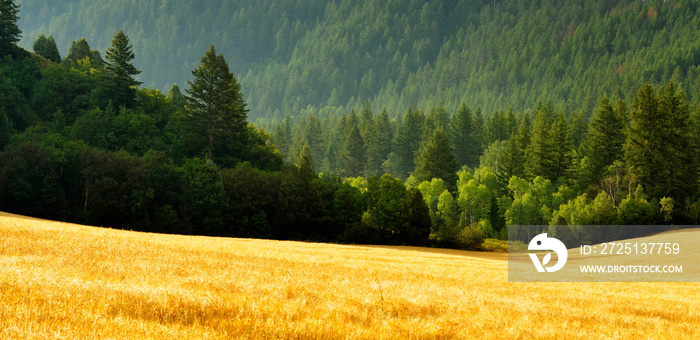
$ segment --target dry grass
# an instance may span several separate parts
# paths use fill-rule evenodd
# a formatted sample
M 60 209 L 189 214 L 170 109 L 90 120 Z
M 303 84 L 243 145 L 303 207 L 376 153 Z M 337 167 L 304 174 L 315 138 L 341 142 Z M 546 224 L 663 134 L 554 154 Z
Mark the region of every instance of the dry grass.
M 403 247 L 369 247 L 252 240 L 158 235 L 79 226 L 0 214 L 0 338 L 77 338 L 81 339 L 198 338 L 445 338 L 700 338 L 700 285 L 693 283 L 507 283 L 506 255 Z

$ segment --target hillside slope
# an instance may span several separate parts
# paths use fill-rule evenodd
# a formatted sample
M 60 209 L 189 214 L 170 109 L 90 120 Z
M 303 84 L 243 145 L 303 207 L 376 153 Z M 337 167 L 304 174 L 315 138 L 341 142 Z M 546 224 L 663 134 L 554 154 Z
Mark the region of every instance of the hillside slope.
M 513 106 L 515 110 L 530 110 L 540 101 L 550 101 L 566 112 L 590 112 L 603 95 L 625 97 L 645 83 L 664 84 L 670 80 L 682 84 L 694 102 L 700 90 L 700 7 L 695 1 L 540 1 L 528 4 L 521 1 L 437 0 L 426 2 L 411 0 L 324 1 L 320 0 L 252 1 L 248 0 L 202 1 L 187 4 L 168 1 L 105 1 L 69 0 L 58 3 L 35 0 L 21 0 L 22 47 L 30 48 L 39 34 L 53 34 L 64 57 L 71 42 L 85 36 L 92 47 L 104 51 L 114 34 L 122 27 L 132 41 L 144 84 L 167 91 L 172 83 L 184 85 L 202 53 L 213 43 L 230 60 L 247 96 L 251 118 L 276 118 L 298 114 L 305 109 L 347 112 L 369 99 L 378 111 L 386 107 L 393 116 L 414 105 L 426 110 L 441 101 L 453 113 L 462 101 L 473 108 L 481 106 L 486 114 Z
M 202 338 L 416 338 L 551 338 L 557 335 L 568 338 L 614 337 L 621 338 L 698 338 L 700 317 L 697 284 L 635 284 L 514 284 L 506 282 L 506 262 L 495 259 L 476 258 L 473 253 L 412 248 L 346 246 L 294 242 L 157 235 L 81 226 L 0 213 L 0 319 L 0 338 Z

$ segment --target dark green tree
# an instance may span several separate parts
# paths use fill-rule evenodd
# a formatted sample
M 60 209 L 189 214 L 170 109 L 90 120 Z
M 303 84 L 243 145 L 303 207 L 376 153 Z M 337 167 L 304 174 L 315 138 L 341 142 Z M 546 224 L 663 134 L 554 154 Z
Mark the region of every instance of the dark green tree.
M 415 158 L 422 141 L 422 132 L 425 119 L 423 112 L 414 108 L 409 108 L 405 114 L 403 120 L 396 137 L 394 150 L 400 159 L 399 172 L 401 177 L 408 177 L 409 172 L 415 169 Z
M 451 191 L 456 191 L 457 173 L 459 167 L 454 154 L 453 148 L 449 142 L 442 128 L 436 128 L 428 140 L 424 142 L 419 151 L 415 161 L 416 165 L 413 175 L 420 182 L 432 180 L 434 178 L 439 178 L 443 180 Z
M 16 4 L 14 0 L 0 0 L 0 58 L 11 53 L 13 48 L 20 39 L 22 32 L 17 25 L 17 21 L 19 20 L 19 9 L 20 5 Z
M 362 138 L 359 130 L 357 126 L 350 126 L 350 132 L 346 137 L 340 155 L 340 160 L 342 167 L 342 172 L 345 177 L 355 177 L 363 175 L 364 173 L 366 161 L 366 153 L 365 144 Z
M 450 120 L 448 112 L 441 101 L 437 106 L 432 108 L 426 118 L 424 126 L 424 138 L 429 138 L 432 134 L 435 129 L 440 128 L 447 130 Z
M 551 137 L 552 133 L 550 130 L 554 114 L 551 104 L 541 105 L 535 118 L 532 128 L 532 136 L 529 144 L 525 152 L 526 156 L 526 173 L 529 177 L 533 178 L 538 176 L 542 176 L 548 179 L 552 179 L 551 167 L 552 145 Z
M 60 62 L 61 58 L 52 34 L 47 39 L 43 34 L 38 37 L 33 46 L 33 49 L 35 53 L 53 62 Z
M 121 29 L 114 37 L 110 46 L 105 53 L 106 62 L 104 78 L 102 82 L 104 89 L 104 96 L 118 106 L 132 107 L 135 103 L 136 95 L 136 91 L 135 87 L 143 83 L 132 78 L 141 73 L 131 62 L 135 57 L 132 47 L 127 37 Z
M 573 149 L 569 139 L 569 128 L 563 113 L 559 113 L 551 128 L 551 143 L 549 159 L 549 169 L 547 169 L 550 181 L 555 182 L 560 179 L 566 179 L 570 177 L 570 171 L 572 164 L 572 155 Z
M 99 51 L 95 50 L 91 50 L 89 45 L 85 39 L 83 37 L 77 41 L 73 41 L 67 55 L 63 61 L 65 65 L 73 66 L 90 67 L 100 69 L 104 67 L 104 62 L 100 55 Z
M 512 176 L 524 177 L 524 165 L 525 163 L 524 154 L 518 143 L 517 135 L 513 134 L 507 143 L 506 147 L 499 156 L 498 161 L 498 168 L 496 174 L 500 184 L 504 189 L 508 184 Z
M 382 165 L 386 160 L 390 152 L 391 152 L 394 127 L 392 123 L 389 119 L 388 113 L 385 108 L 380 114 L 376 116 L 372 126 L 373 134 L 373 138 L 367 142 L 367 171 L 366 175 L 369 177 L 376 175 L 382 175 L 384 172 Z
M 187 140 L 195 145 L 196 152 L 224 165 L 234 165 L 236 159 L 240 156 L 246 140 L 247 112 L 240 85 L 229 69 L 228 65 L 222 54 L 217 55 L 213 45 L 209 49 L 201 59 L 201 64 L 192 71 L 195 80 L 188 82 L 190 88 L 185 91 L 188 95 L 184 96 L 185 108 L 184 113 L 181 117 L 182 125 Z
M 455 155 L 459 165 L 466 165 L 470 167 L 474 167 L 478 165 L 480 153 L 480 144 L 477 140 L 477 135 L 474 130 L 474 124 L 472 112 L 465 104 L 462 104 L 459 109 L 456 115 L 452 117 L 449 127 L 449 134 L 450 140 L 455 149 Z
M 589 163 L 587 171 L 585 173 L 586 177 L 585 181 L 589 184 L 597 185 L 605 174 L 605 169 L 616 161 L 622 161 L 624 154 L 623 148 L 626 138 L 625 132 L 626 124 L 626 111 L 624 102 L 618 101 L 614 110 L 608 98 L 604 97 L 600 103 L 598 109 L 590 121 L 587 136 L 582 148 L 583 154 L 587 158 Z
M 636 96 L 631 114 L 631 122 L 625 146 L 625 158 L 630 169 L 631 174 L 651 198 L 671 197 L 680 202 L 696 194 L 697 186 L 697 167 L 696 148 L 692 132 L 689 110 L 684 91 L 677 91 L 674 84 L 670 82 L 665 88 L 656 93 L 651 85 L 646 85 L 641 88 Z

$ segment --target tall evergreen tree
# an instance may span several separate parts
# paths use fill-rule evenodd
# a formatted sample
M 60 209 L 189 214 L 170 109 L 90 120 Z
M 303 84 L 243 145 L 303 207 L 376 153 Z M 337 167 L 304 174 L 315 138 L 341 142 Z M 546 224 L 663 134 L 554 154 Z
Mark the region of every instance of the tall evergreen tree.
M 184 96 L 185 107 L 184 114 L 180 117 L 183 121 L 182 125 L 189 142 L 194 144 L 198 154 L 202 153 L 214 161 L 227 163 L 232 166 L 236 159 L 240 157 L 247 141 L 247 111 L 239 83 L 229 69 L 227 62 L 222 54 L 217 55 L 213 45 L 209 49 L 201 59 L 201 64 L 192 71 L 195 80 L 188 82 L 190 88 L 185 91 L 188 95 Z
M 625 158 L 632 174 L 634 179 L 644 188 L 644 192 L 653 198 L 672 197 L 680 202 L 694 195 L 697 189 L 697 160 L 695 156 L 696 148 L 692 134 L 689 110 L 684 93 L 676 90 L 674 83 L 669 83 L 666 88 L 661 90 L 657 95 L 651 85 L 645 85 L 639 91 L 634 101 L 629 130 L 625 146 Z
M 291 146 L 291 139 L 292 141 L 291 132 L 291 126 L 290 117 L 287 115 L 281 124 L 276 125 L 272 137 L 272 142 L 287 159 L 289 157 L 289 153 Z
M 497 177 L 502 187 L 506 188 L 512 176 L 524 177 L 524 165 L 525 163 L 524 154 L 518 143 L 517 135 L 513 134 L 508 141 L 508 143 L 503 151 L 499 156 L 498 161 Z
M 403 120 L 396 137 L 395 146 L 394 150 L 400 159 L 399 174 L 401 178 L 406 178 L 415 167 L 414 161 L 422 140 L 422 134 L 425 118 L 422 112 L 414 108 L 409 108 L 405 114 Z
M 589 178 L 585 179 L 591 184 L 597 184 L 604 176 L 605 168 L 611 165 L 616 161 L 622 161 L 624 154 L 623 148 L 626 138 L 625 131 L 626 119 L 623 115 L 628 113 L 619 111 L 624 109 L 624 102 L 619 101 L 614 110 L 609 98 L 605 97 L 600 102 L 598 109 L 590 121 L 587 136 L 582 148 L 583 155 L 588 158 L 589 164 L 589 170 L 586 172 Z
M 365 175 L 372 176 L 376 175 L 380 176 L 384 173 L 382 166 L 391 151 L 394 127 L 389 118 L 388 112 L 385 108 L 380 114 L 376 116 L 372 126 L 373 132 L 373 139 L 367 142 L 367 163 L 368 173 Z
M 17 5 L 14 0 L 0 0 L 0 58 L 11 53 L 13 48 L 20 39 L 22 32 L 17 25 L 17 21 L 19 20 L 19 9 L 20 5 Z
M 437 106 L 432 108 L 428 115 L 427 115 L 424 127 L 424 138 L 426 139 L 430 137 L 437 128 L 441 128 L 446 131 L 450 122 L 450 117 L 442 102 L 440 102 Z
M 366 161 L 366 155 L 365 144 L 362 138 L 358 127 L 352 125 L 348 126 L 350 130 L 344 141 L 343 148 L 340 155 L 340 160 L 342 164 L 343 175 L 347 177 L 355 177 L 363 175 L 364 173 Z
M 526 151 L 530 144 L 531 138 L 531 123 L 529 115 L 525 113 L 522 118 L 519 127 L 518 125 L 516 140 L 518 146 L 523 153 Z
M 434 178 L 439 178 L 443 180 L 451 191 L 456 190 L 456 183 L 458 178 L 457 173 L 459 166 L 456 160 L 452 146 L 442 128 L 436 128 L 430 137 L 422 144 L 415 161 L 416 165 L 413 175 L 420 182 L 432 180 Z
M 559 179 L 567 179 L 570 175 L 570 170 L 572 163 L 572 155 L 573 149 L 569 139 L 570 131 L 566 120 L 564 117 L 563 113 L 560 112 L 552 125 L 551 132 L 551 143 L 549 161 L 548 178 L 555 183 Z
M 143 83 L 132 78 L 142 72 L 137 70 L 131 62 L 135 57 L 132 47 L 127 37 L 121 29 L 114 37 L 110 46 L 107 50 L 105 54 L 106 61 L 103 85 L 107 99 L 112 101 L 115 105 L 120 106 L 130 107 L 134 105 L 136 98 L 136 92 L 135 87 Z
M 307 116 L 306 125 L 304 126 L 303 135 L 304 139 L 308 142 L 312 154 L 314 159 L 317 163 L 320 163 L 326 150 L 326 146 L 324 142 L 322 123 L 315 111 Z
M 38 37 L 33 46 L 33 49 L 35 53 L 53 62 L 60 62 L 61 58 L 55 42 L 53 37 L 51 34 L 47 39 L 43 34 Z
M 457 113 L 453 116 L 449 125 L 449 134 L 450 140 L 454 148 L 457 161 L 459 165 L 465 165 L 473 167 L 478 165 L 480 153 L 479 144 L 477 140 L 477 134 L 475 133 L 473 117 L 470 109 L 463 103 Z
M 531 139 L 525 153 L 526 155 L 526 173 L 529 177 L 533 178 L 537 176 L 542 176 L 548 179 L 552 180 L 552 175 L 550 171 L 551 167 L 551 150 L 552 144 L 550 139 L 551 137 L 550 128 L 553 115 L 553 108 L 549 105 L 540 105 L 532 127 L 532 134 Z

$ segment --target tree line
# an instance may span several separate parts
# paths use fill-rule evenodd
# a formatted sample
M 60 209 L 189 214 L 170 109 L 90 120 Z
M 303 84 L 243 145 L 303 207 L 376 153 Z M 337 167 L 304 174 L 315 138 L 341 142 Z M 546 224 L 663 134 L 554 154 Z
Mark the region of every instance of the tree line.
M 18 7 L 11 1 L 2 4 L 12 16 L 0 23 L 0 57 L 0 209 L 21 214 L 98 225 L 156 232 L 363 243 L 424 244 L 477 248 L 485 238 L 506 239 L 506 225 L 619 224 L 696 223 L 700 208 L 697 195 L 698 113 L 672 81 L 663 87 L 642 86 L 630 100 L 601 98 L 591 117 L 586 113 L 557 110 L 552 102 L 540 102 L 532 111 L 497 110 L 489 112 L 462 104 L 454 111 L 440 103 L 426 112 L 413 106 L 393 119 L 386 108 L 376 115 L 370 101 L 342 115 L 312 110 L 298 119 L 290 115 L 278 123 L 271 121 L 260 127 L 248 122 L 248 107 L 242 89 L 223 55 L 210 45 L 195 67 L 184 91 L 174 84 L 166 96 L 158 90 L 140 87 L 136 57 L 128 36 L 120 29 L 103 55 L 82 39 L 74 42 L 65 57 L 60 56 L 53 37 L 38 36 L 32 53 L 19 48 Z
M 511 109 L 484 116 L 480 108 L 473 110 L 464 104 L 452 115 L 440 104 L 426 113 L 411 107 L 400 117 L 389 121 L 386 110 L 376 115 L 367 101 L 359 115 L 354 111 L 337 118 L 312 114 L 295 121 L 289 116 L 280 124 L 271 126 L 273 143 L 282 149 L 291 163 L 308 156 L 322 173 L 335 173 L 348 178 L 347 182 L 360 189 L 366 188 L 366 179 L 385 173 L 404 180 L 407 186 L 419 189 L 430 211 L 433 239 L 449 244 L 470 237 L 507 239 L 507 225 L 514 225 L 695 224 L 700 212 L 698 177 L 700 110 L 691 108 L 684 92 L 671 82 L 659 89 L 647 84 L 638 90 L 630 106 L 622 99 L 602 98 L 589 120 L 584 114 L 557 112 L 551 103 L 540 103 L 533 111 L 516 113 Z
M 136 57 L 128 36 L 120 29 L 103 55 L 90 47 L 84 39 L 74 42 L 66 57 L 60 58 L 53 37 L 38 36 L 33 54 L 16 46 L 21 31 L 5 29 L 11 26 L 16 28 L 19 7 L 10 2 L 0 4 L 0 14 L 14 8 L 14 17 L 0 24 L 0 33 L 10 36 L 1 41 L 0 86 L 0 209 L 26 215 L 110 227 L 166 233 L 343 242 L 398 244 L 426 244 L 430 231 L 429 211 L 419 191 L 388 175 L 376 178 L 362 191 L 331 174 L 319 175 L 313 169 L 310 157 L 303 157 L 295 164 L 286 163 L 266 132 L 247 121 L 247 107 L 241 92 L 241 85 L 233 75 L 224 56 L 211 45 L 192 72 L 193 79 L 182 92 L 176 85 L 165 96 L 158 90 L 138 87 L 141 83 L 134 78 L 141 72 L 132 63 Z

